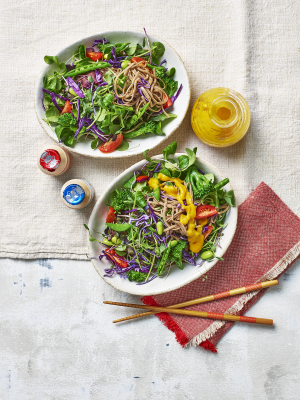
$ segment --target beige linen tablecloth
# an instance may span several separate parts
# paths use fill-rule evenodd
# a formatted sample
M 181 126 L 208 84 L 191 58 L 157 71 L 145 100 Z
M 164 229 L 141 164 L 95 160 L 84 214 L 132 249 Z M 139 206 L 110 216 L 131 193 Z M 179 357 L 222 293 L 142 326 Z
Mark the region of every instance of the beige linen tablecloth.
M 97 200 L 110 181 L 126 168 L 140 160 L 141 156 L 111 161 L 91 159 L 72 154 L 72 167 L 64 176 L 52 177 L 42 174 L 36 166 L 37 151 L 44 145 L 52 143 L 37 121 L 34 108 L 34 98 L 36 81 L 43 66 L 43 55 L 55 55 L 60 49 L 83 37 L 107 30 L 119 29 L 140 30 L 145 26 L 149 33 L 163 38 L 181 55 L 190 77 L 192 96 L 190 109 L 182 125 L 165 144 L 177 139 L 179 152 L 198 145 L 199 155 L 214 164 L 230 179 L 239 204 L 262 181 L 268 184 L 295 213 L 300 215 L 300 120 L 299 116 L 300 96 L 299 86 L 300 66 L 300 7 L 297 2 L 290 0 L 283 2 L 278 0 L 261 2 L 232 0 L 208 1 L 138 1 L 132 0 L 110 1 L 85 1 L 75 0 L 71 2 L 51 1 L 9 1 L 1 2 L 1 133 L 0 159 L 1 165 L 1 223 L 0 256 L 18 258 L 61 258 L 86 259 L 87 245 L 83 223 L 87 222 L 94 203 L 80 211 L 69 210 L 60 200 L 60 187 L 71 178 L 84 178 L 94 186 Z M 251 127 L 246 137 L 237 145 L 223 149 L 211 148 L 201 143 L 193 133 L 190 123 L 191 108 L 198 96 L 207 89 L 220 86 L 229 87 L 242 93 L 249 103 L 252 114 Z M 150 154 L 161 153 L 164 144 Z

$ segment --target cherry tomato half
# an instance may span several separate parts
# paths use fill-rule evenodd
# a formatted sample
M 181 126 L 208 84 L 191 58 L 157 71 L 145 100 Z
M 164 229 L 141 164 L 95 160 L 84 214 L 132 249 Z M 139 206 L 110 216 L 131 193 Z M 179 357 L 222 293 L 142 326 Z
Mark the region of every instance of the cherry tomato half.
M 150 179 L 149 177 L 145 175 L 142 175 L 136 178 L 136 182 L 144 182 L 149 180 Z
M 127 267 L 127 263 L 123 258 L 119 256 L 115 257 L 113 257 L 117 255 L 116 254 L 115 250 L 111 249 L 106 249 L 105 252 L 109 257 L 111 260 L 115 262 L 118 266 L 122 268 L 126 268 Z
M 71 107 L 72 109 L 70 102 L 67 100 L 61 113 L 62 114 L 67 113 L 71 113 Z
M 131 59 L 131 63 L 135 63 L 134 62 L 138 63 L 143 61 L 146 66 L 147 61 L 144 59 L 140 57 L 134 57 L 132 58 Z
M 123 137 L 122 133 L 121 133 L 114 137 L 107 142 L 101 145 L 99 149 L 101 152 L 106 153 L 110 153 L 114 151 L 122 142 L 123 141 Z
M 173 103 L 170 97 L 166 95 L 167 97 L 167 101 L 163 106 L 164 109 L 166 109 L 170 107 Z
M 94 61 L 100 60 L 102 58 L 103 54 L 104 53 L 99 52 L 95 52 L 87 51 L 86 54 L 87 57 Z
M 197 220 L 212 217 L 210 216 L 216 215 L 218 211 L 217 210 L 214 206 L 208 205 L 203 205 L 196 208 L 196 215 L 195 219 Z
M 212 232 L 213 228 L 212 226 L 208 226 L 207 228 L 209 228 L 203 233 L 204 241 L 206 239 L 208 235 Z
M 116 216 L 115 211 L 113 208 L 114 207 L 110 207 L 106 218 L 106 222 L 111 223 L 115 220 Z

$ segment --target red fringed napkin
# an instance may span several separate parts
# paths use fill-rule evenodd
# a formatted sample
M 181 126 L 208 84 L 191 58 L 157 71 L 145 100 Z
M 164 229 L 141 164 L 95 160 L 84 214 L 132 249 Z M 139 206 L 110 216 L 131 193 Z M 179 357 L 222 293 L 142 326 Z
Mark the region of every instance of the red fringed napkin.
M 205 274 L 206 280 L 202 277 L 179 289 L 168 293 L 154 296 L 146 296 L 141 299 L 146 305 L 153 305 L 166 306 L 225 291 L 262 281 L 274 279 L 282 274 L 300 254 L 300 220 L 265 183 L 261 183 L 249 196 L 239 208 L 237 229 L 233 241 L 224 256 L 225 262 L 219 261 L 212 269 Z M 232 327 L 234 323 L 165 313 L 158 313 L 158 317 L 169 329 L 175 333 L 177 341 L 183 346 L 188 344 L 199 345 L 208 350 L 216 352 L 216 344 L 228 329 Z M 267 289 L 188 307 L 185 309 L 212 312 L 228 313 L 242 315 L 262 296 Z

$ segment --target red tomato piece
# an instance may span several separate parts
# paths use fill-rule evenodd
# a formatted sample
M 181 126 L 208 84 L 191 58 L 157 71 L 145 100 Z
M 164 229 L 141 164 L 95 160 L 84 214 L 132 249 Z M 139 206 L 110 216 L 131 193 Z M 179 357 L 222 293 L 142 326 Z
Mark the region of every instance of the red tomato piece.
M 105 252 L 109 257 L 112 261 L 113 261 L 121 268 L 127 268 L 127 262 L 122 258 L 124 257 L 117 256 L 117 255 L 114 249 L 106 249 Z M 118 257 L 113 257 L 116 256 Z
M 151 178 L 147 177 L 149 176 L 143 175 L 141 176 L 140 176 L 136 178 L 136 182 L 142 182 L 147 181 Z
M 218 211 L 217 210 L 214 206 L 208 205 L 203 205 L 196 208 L 196 215 L 195 219 L 197 220 L 212 217 L 210 216 L 216 215 Z
M 206 227 L 209 229 L 205 231 L 203 235 L 204 237 L 204 241 L 206 239 L 208 235 L 212 232 L 213 227 L 211 226 Z
M 134 57 L 132 58 L 131 59 L 131 63 L 135 63 L 134 62 L 138 63 L 143 61 L 146 66 L 147 61 L 144 59 L 140 57 Z
M 67 100 L 61 113 L 62 114 L 67 113 L 71 113 L 71 107 L 72 109 L 70 102 Z
M 172 106 L 173 103 L 170 97 L 166 95 L 167 97 L 167 101 L 163 106 L 164 109 L 169 108 L 171 106 Z
M 112 206 L 111 208 L 110 206 L 109 211 L 106 218 L 106 222 L 111 223 L 115 220 L 116 216 L 115 211 Z
M 94 61 L 100 60 L 102 58 L 103 54 L 104 53 L 99 52 L 95 52 L 87 51 L 86 54 L 87 57 Z
M 116 136 L 116 137 L 111 139 L 107 142 L 101 145 L 99 149 L 101 152 L 106 153 L 110 153 L 114 151 L 122 142 L 123 141 L 123 137 L 122 133 L 121 133 Z

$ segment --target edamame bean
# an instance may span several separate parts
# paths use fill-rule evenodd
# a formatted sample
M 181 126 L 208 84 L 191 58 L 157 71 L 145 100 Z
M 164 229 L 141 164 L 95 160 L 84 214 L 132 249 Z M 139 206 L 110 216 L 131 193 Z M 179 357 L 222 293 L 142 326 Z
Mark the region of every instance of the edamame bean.
M 111 240 L 112 243 L 115 244 L 117 243 L 117 238 L 115 235 Z
M 130 62 L 130 60 L 124 60 L 121 64 L 121 68 L 124 69 L 127 67 Z
M 200 257 L 204 260 L 211 258 L 213 255 L 214 254 L 210 251 L 205 251 L 201 253 Z
M 113 245 L 112 241 L 110 241 L 107 239 L 103 239 L 102 243 L 108 246 L 112 246 Z
M 163 223 L 160 221 L 158 221 L 156 225 L 156 227 L 158 235 L 162 235 L 163 231 Z
M 176 240 L 172 240 L 170 244 L 171 247 L 175 247 L 177 245 L 178 241 Z
M 69 89 L 69 93 L 73 95 L 73 96 L 77 96 L 77 95 L 74 90 L 70 87 Z

